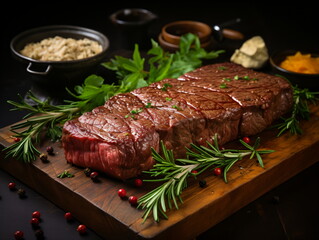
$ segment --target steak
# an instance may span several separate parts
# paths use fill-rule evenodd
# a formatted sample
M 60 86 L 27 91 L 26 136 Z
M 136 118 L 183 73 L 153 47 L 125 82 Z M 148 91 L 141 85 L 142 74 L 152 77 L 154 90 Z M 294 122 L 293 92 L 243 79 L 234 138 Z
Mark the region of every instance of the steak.
M 63 128 L 62 142 L 67 162 L 83 167 L 88 167 L 105 173 L 113 177 L 124 180 L 137 176 L 143 171 L 151 168 L 154 163 L 151 153 L 151 147 L 158 151 L 161 140 L 167 148 L 173 150 L 175 157 L 185 157 L 185 147 L 189 147 L 191 143 L 203 145 L 213 141 L 213 137 L 217 134 L 219 144 L 223 145 L 242 136 L 254 135 L 262 131 L 278 118 L 291 109 L 293 101 L 293 92 L 289 83 L 282 78 L 242 67 L 233 63 L 226 62 L 204 66 L 175 79 L 166 79 L 128 93 L 119 94 L 109 99 L 105 104 L 94 109 L 73 120 L 66 122 Z

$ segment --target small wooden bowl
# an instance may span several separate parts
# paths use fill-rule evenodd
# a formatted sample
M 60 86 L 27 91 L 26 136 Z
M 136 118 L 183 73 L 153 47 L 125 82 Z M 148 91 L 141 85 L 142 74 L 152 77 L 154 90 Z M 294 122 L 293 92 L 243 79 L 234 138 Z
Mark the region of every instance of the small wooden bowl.
M 196 21 L 175 21 L 164 25 L 159 36 L 159 42 L 162 47 L 166 50 L 171 51 L 175 51 L 179 49 L 179 45 L 181 36 L 187 33 L 192 33 L 198 36 L 201 44 L 201 48 L 210 48 L 213 42 L 212 34 L 212 30 L 210 26 L 204 23 Z
M 203 43 L 210 40 L 212 33 L 211 27 L 204 23 L 195 21 L 176 21 L 165 25 L 162 29 L 161 33 L 162 35 L 163 40 L 164 40 L 169 43 L 177 45 L 179 44 L 181 36 L 187 33 L 192 33 L 198 36 L 201 43 Z

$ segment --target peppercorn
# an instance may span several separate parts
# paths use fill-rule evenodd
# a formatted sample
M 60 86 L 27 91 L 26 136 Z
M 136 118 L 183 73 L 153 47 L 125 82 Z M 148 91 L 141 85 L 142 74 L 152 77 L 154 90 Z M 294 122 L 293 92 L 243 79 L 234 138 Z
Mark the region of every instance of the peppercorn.
M 279 196 L 273 196 L 272 201 L 273 204 L 279 204 L 280 203 L 280 199 Z
M 37 231 L 36 229 L 34 233 L 37 239 L 44 239 L 44 234 L 43 230 L 39 229 L 37 229 Z
M 221 175 L 222 171 L 220 167 L 219 169 L 218 167 L 213 170 L 214 171 L 214 175 L 218 176 Z
M 37 228 L 38 227 L 40 222 L 38 218 L 32 218 L 30 221 L 31 224 L 33 228 Z
M 71 212 L 67 212 L 64 214 L 64 218 L 68 221 L 71 221 L 73 218 L 73 214 L 72 216 Z
M 202 188 L 206 187 L 207 183 L 206 184 L 206 180 L 199 180 L 199 186 Z
M 82 224 L 81 224 L 77 227 L 77 231 L 81 234 L 85 234 L 87 230 L 86 226 Z
M 16 190 L 16 184 L 14 182 L 10 182 L 8 185 L 8 188 L 13 191 Z
M 42 162 L 45 163 L 49 162 L 48 159 L 48 158 L 47 154 L 41 153 L 39 157 Z
M 36 218 L 40 219 L 41 213 L 38 211 L 34 211 L 32 214 L 32 218 Z
M 98 182 L 98 179 L 99 173 L 95 171 L 94 171 L 90 173 L 90 178 L 93 180 L 91 181 Z
M 85 167 L 84 172 L 87 177 L 90 177 L 91 172 L 92 172 L 90 168 L 86 168 Z
M 26 191 L 24 189 L 20 188 L 17 190 L 17 194 L 18 194 L 20 198 L 25 198 L 26 196 Z
M 47 153 L 50 155 L 54 155 L 54 150 L 52 146 L 48 146 L 46 149 Z
M 118 193 L 119 197 L 123 198 L 122 199 L 126 197 L 126 190 L 122 188 L 118 190 Z
M 134 185 L 137 187 L 141 187 L 143 185 L 143 181 L 140 179 L 138 178 L 134 180 Z
M 16 240 L 20 240 L 23 239 L 24 235 L 24 232 L 19 230 L 15 232 L 14 235 L 14 236 Z
M 250 138 L 246 136 L 247 137 L 243 137 L 242 139 L 245 143 L 249 144 L 251 140 L 250 139 Z
M 130 196 L 128 199 L 128 200 L 132 207 L 133 206 L 137 206 L 137 204 L 138 198 L 135 196 Z

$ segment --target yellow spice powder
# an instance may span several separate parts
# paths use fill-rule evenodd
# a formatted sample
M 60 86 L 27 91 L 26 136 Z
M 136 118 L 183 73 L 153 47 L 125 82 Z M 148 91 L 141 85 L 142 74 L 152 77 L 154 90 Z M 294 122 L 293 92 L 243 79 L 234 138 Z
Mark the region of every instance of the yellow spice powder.
M 279 66 L 287 70 L 299 73 L 314 74 L 319 74 L 319 57 L 312 57 L 311 54 L 302 54 L 299 50 L 296 54 L 291 56 L 287 56 L 285 60 L 281 62 Z

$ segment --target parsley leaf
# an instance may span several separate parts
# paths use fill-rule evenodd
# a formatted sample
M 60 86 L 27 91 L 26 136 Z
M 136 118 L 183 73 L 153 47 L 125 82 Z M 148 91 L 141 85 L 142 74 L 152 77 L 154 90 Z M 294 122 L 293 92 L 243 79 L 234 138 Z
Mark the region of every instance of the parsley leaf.
M 135 45 L 135 47 L 132 58 L 127 58 L 119 56 L 116 56 L 108 62 L 102 63 L 103 66 L 111 70 L 116 71 L 119 83 L 121 84 L 121 89 L 125 92 L 130 91 L 136 88 L 142 87 L 166 78 L 175 78 L 187 72 L 194 70 L 202 65 L 202 60 L 217 58 L 220 54 L 224 52 L 223 50 L 207 52 L 205 49 L 201 48 L 198 36 L 194 34 L 189 33 L 181 36 L 180 49 L 174 53 L 166 52 L 162 49 L 156 41 L 152 40 L 151 39 L 152 47 L 147 53 L 148 61 L 145 65 L 145 59 L 140 57 L 141 55 L 138 49 L 138 45 Z M 144 67 L 146 64 L 149 68 Z

